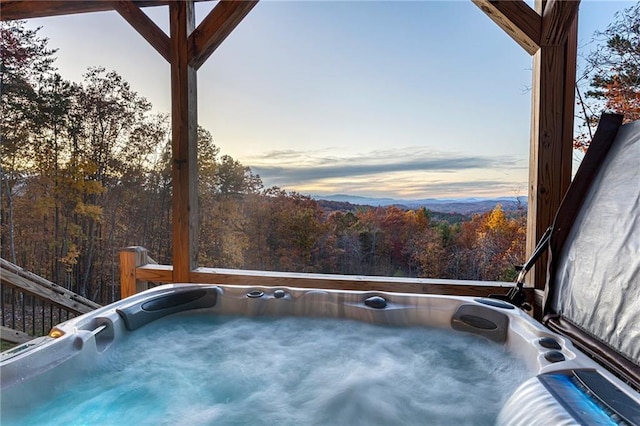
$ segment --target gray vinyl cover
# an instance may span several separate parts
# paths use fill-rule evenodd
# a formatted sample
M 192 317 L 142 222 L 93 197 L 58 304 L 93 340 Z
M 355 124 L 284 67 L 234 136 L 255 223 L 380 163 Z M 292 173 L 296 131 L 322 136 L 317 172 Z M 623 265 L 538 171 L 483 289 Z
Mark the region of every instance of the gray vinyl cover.
M 558 257 L 556 282 L 553 288 L 552 309 L 569 321 L 638 365 L 640 364 L 640 131 L 640 122 L 634 122 L 621 127 L 587 195 Z

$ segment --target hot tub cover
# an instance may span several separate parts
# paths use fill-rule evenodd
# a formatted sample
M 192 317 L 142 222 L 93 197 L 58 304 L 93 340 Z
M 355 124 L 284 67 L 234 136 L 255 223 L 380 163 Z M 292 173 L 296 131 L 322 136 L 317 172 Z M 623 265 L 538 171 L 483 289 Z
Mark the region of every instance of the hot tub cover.
M 637 375 L 640 361 L 640 122 L 629 123 L 618 128 L 622 118 L 614 115 L 604 115 L 597 134 L 559 210 L 552 235 L 545 313 L 547 322 L 574 335 L 583 337 L 582 345 L 599 347 L 596 353 L 610 350 L 610 357 L 615 358 Z

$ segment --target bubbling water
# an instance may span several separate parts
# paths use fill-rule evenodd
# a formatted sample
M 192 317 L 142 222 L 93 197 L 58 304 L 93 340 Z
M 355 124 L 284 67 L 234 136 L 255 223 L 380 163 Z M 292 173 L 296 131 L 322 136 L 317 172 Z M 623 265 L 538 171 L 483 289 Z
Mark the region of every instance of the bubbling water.
M 493 424 L 502 405 L 511 392 L 531 375 L 520 361 L 508 354 L 502 346 L 473 335 L 421 327 L 386 327 L 353 321 L 311 318 L 251 318 L 188 315 L 180 318 L 164 318 L 142 328 L 123 341 L 94 374 L 77 380 L 56 397 L 17 420 L 16 424 L 118 425 L 332 425 Z

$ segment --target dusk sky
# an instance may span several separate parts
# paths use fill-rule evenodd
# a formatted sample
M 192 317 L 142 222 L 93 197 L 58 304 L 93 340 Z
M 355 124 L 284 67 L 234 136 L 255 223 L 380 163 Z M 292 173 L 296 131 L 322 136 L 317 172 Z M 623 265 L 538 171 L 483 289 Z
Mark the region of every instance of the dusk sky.
M 211 132 L 222 154 L 229 154 L 260 175 L 266 187 L 274 185 L 305 194 L 323 195 L 344 193 L 352 195 L 412 199 L 505 196 L 526 196 L 527 189 L 531 100 L 532 58 L 470 1 L 321 1 L 265 1 L 260 2 L 198 71 L 198 122 Z M 58 48 L 56 65 L 64 78 L 79 82 L 89 66 L 103 66 L 122 75 L 139 94 L 149 99 L 156 112 L 170 112 L 169 64 L 114 11 L 28 20 L 28 28 L 43 27 L 38 35 L 50 38 L 49 47 Z M 636 2 L 583 0 L 580 7 L 579 40 L 581 56 L 596 47 L 590 42 L 595 30 L 604 30 L 618 12 Z M 163 29 L 168 33 L 168 7 L 143 9 Z M 214 3 L 196 5 L 198 23 L 208 12 Z

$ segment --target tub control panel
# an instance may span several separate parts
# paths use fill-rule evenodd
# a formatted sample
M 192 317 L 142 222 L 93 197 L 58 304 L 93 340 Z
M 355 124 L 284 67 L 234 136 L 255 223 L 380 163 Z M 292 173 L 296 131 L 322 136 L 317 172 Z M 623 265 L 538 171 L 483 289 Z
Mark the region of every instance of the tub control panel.
M 550 373 L 539 375 L 538 379 L 547 390 L 579 424 L 598 424 L 607 425 L 625 424 L 636 425 L 640 424 L 640 405 L 607 379 L 595 370 L 581 369 L 576 369 L 563 372 Z

